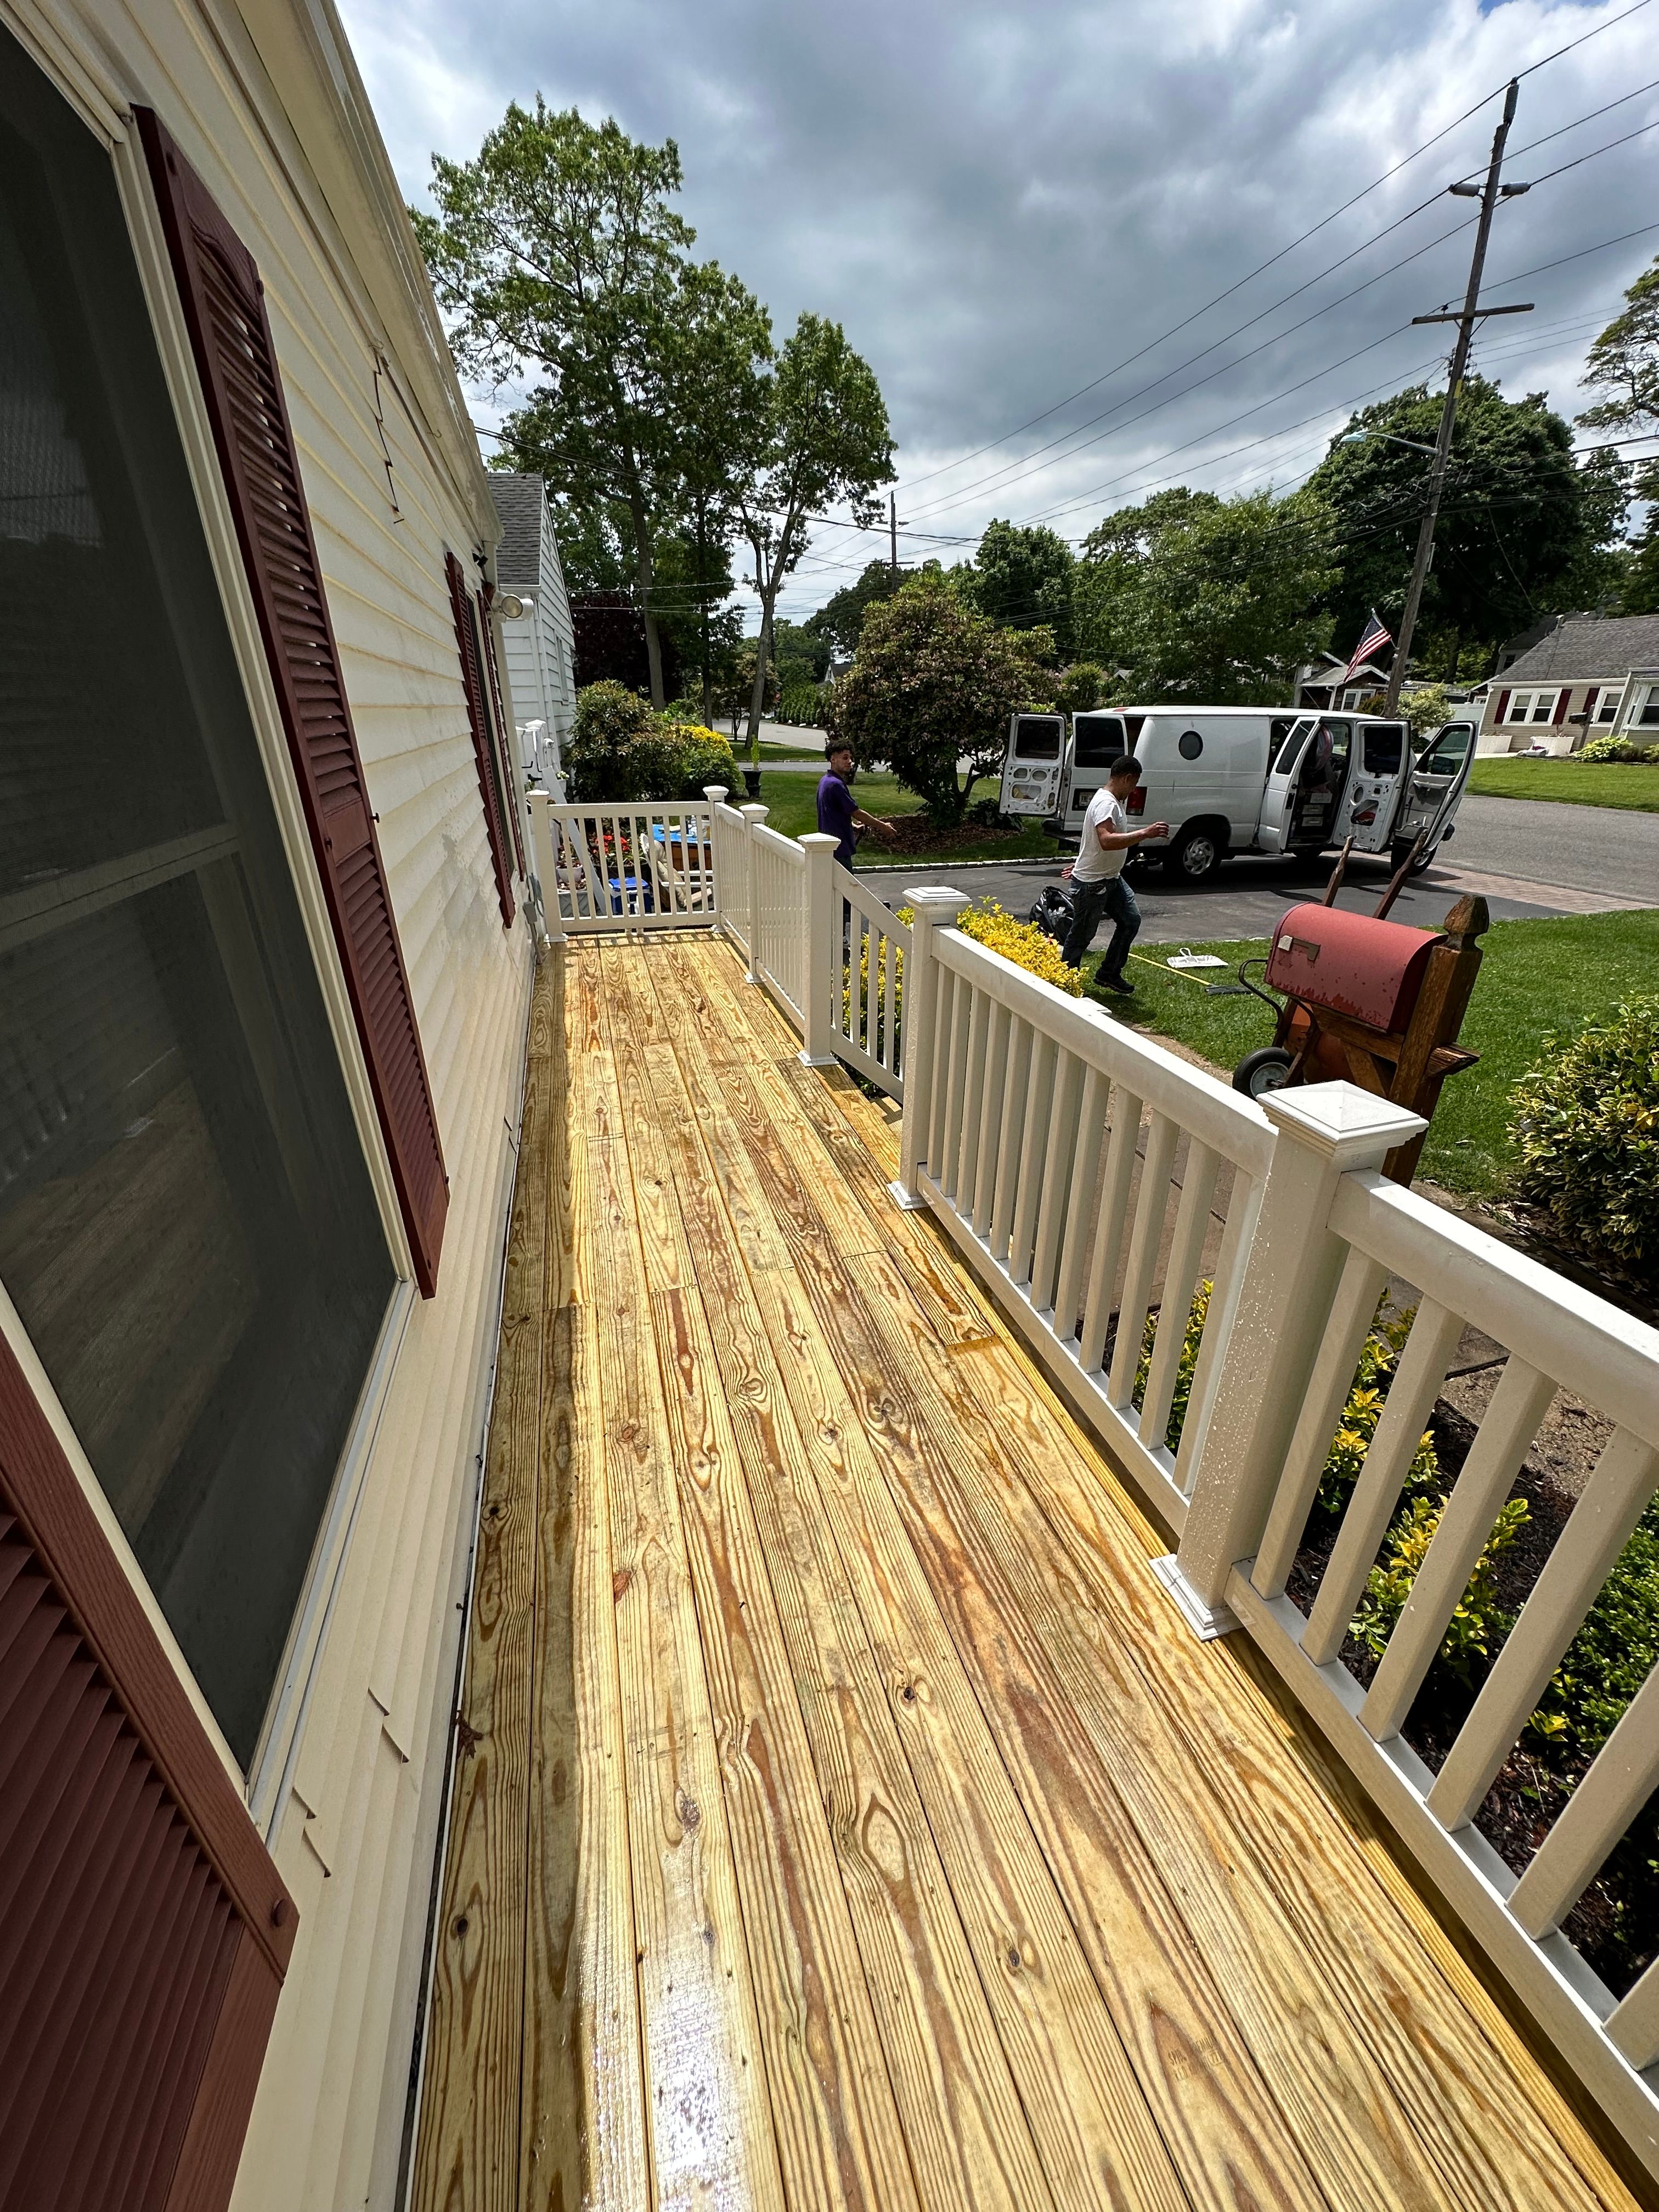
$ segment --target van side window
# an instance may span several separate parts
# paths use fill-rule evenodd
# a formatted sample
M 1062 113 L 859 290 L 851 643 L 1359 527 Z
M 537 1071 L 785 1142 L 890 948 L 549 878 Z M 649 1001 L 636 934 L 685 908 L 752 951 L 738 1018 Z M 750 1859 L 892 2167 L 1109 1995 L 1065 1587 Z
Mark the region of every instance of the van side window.
M 1275 718 L 1269 725 L 1269 744 L 1268 763 L 1270 769 L 1277 764 L 1281 750 L 1291 733 L 1297 726 L 1298 717 Z
M 1107 768 L 1127 750 L 1122 718 L 1114 715 L 1079 714 L 1074 720 L 1074 765 L 1079 769 Z
M 1178 740 L 1178 750 L 1182 758 L 1189 761 L 1197 759 L 1203 751 L 1203 738 L 1196 730 L 1190 729 L 1182 733 Z

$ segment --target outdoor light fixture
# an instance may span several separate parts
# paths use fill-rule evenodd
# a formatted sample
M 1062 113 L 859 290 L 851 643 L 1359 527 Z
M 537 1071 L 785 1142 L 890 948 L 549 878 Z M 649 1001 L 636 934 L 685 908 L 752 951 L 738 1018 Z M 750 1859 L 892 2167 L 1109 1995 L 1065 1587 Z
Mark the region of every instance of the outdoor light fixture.
M 526 601 L 519 596 L 509 592 L 498 595 L 495 605 L 503 619 L 513 620 L 521 618 L 526 611 Z

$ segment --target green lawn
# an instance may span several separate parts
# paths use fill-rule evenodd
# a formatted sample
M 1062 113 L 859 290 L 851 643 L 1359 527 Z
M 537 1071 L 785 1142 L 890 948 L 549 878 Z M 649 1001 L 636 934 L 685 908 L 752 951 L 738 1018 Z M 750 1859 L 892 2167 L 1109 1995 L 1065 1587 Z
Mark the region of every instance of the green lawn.
M 762 773 L 761 799 L 769 808 L 769 825 L 788 836 L 798 837 L 816 829 L 816 783 L 810 776 L 796 774 Z M 957 844 L 912 858 L 914 866 L 988 858 L 1018 860 L 1053 856 L 1058 851 L 1054 838 L 1035 828 L 1014 838 L 976 839 L 969 828 Z M 921 798 L 890 775 L 861 772 L 854 786 L 855 800 L 866 811 L 889 818 L 921 811 Z M 871 831 L 860 840 L 861 863 L 867 867 L 904 860 Z M 981 796 L 989 787 L 981 784 Z
M 1518 757 L 1478 759 L 1471 769 L 1468 788 L 1478 794 L 1522 799 L 1540 799 L 1631 811 L 1659 811 L 1659 766 Z
M 1449 1079 L 1443 1089 L 1419 1172 L 1450 1189 L 1486 1196 L 1500 1189 L 1510 1164 L 1507 1119 L 1510 1092 L 1517 1079 L 1547 1058 L 1548 1036 L 1570 1036 L 1626 1000 L 1659 988 L 1659 910 L 1496 922 L 1483 940 L 1485 957 L 1461 1041 L 1482 1055 L 1479 1065 Z M 1246 1052 L 1271 1042 L 1272 1023 L 1267 1009 L 1252 998 L 1208 999 L 1200 982 L 1161 967 L 1169 947 L 1146 947 L 1132 957 L 1136 1000 L 1113 1000 L 1112 1011 L 1138 1026 L 1178 1039 L 1228 1073 Z M 1204 945 L 1232 963 L 1267 947 L 1260 941 Z

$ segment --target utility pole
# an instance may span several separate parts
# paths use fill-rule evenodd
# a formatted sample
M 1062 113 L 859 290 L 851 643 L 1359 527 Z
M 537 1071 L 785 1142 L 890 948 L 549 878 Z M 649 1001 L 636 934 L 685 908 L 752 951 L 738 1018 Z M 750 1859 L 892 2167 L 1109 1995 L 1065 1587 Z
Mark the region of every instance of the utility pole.
M 1456 323 L 1458 334 L 1449 365 L 1447 392 L 1431 465 L 1428 496 L 1392 662 L 1383 710 L 1389 716 L 1396 713 L 1425 582 L 1432 556 L 1436 526 L 1447 471 L 1458 393 L 1466 369 L 1475 324 L 1486 315 L 1531 312 L 1531 303 L 1487 308 L 1478 301 L 1492 216 L 1499 199 L 1521 196 L 1530 187 L 1498 182 L 1504 148 L 1518 99 L 1518 80 L 1510 80 L 1502 117 L 1495 133 L 1485 185 L 1455 183 L 1448 189 L 1455 197 L 1480 197 L 1481 205 L 1463 309 L 1458 313 L 1443 313 L 1413 317 L 1413 324 Z
M 898 568 L 896 551 L 896 496 L 890 493 L 890 576 L 893 587 L 896 590 L 898 582 Z

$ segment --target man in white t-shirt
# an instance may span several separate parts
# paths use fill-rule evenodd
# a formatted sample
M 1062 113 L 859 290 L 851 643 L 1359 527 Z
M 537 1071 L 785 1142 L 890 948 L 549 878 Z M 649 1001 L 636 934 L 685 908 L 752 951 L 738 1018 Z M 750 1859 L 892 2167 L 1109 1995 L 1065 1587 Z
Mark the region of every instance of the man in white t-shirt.
M 1103 915 L 1111 915 L 1115 931 L 1097 975 L 1096 982 L 1126 996 L 1135 988 L 1126 975 L 1127 957 L 1141 923 L 1138 905 L 1122 872 L 1128 851 L 1136 844 L 1168 835 L 1168 823 L 1161 822 L 1131 829 L 1126 805 L 1139 779 L 1140 764 L 1133 754 L 1124 754 L 1113 763 L 1107 782 L 1091 799 L 1084 817 L 1079 856 L 1066 872 L 1074 890 L 1073 917 L 1061 951 L 1067 964 L 1077 967 L 1091 945 Z

